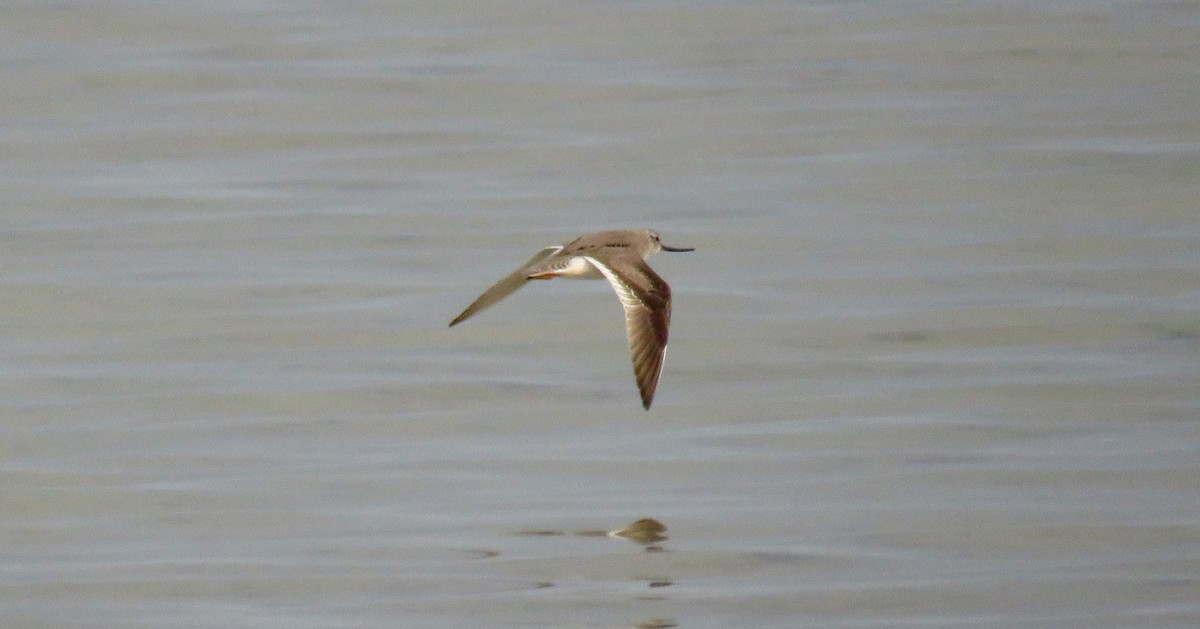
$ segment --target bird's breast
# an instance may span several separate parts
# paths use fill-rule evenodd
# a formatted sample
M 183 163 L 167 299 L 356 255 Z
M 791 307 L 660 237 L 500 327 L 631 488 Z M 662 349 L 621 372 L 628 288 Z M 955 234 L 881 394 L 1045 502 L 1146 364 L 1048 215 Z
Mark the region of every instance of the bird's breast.
M 565 265 L 555 271 L 555 276 L 567 279 L 604 279 L 604 275 L 582 256 L 574 256 Z

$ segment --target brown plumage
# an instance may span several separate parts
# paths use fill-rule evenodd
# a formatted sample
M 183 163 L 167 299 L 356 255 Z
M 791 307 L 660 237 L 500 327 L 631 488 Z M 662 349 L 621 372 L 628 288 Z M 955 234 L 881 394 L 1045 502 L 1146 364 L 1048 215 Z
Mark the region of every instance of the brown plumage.
M 644 409 L 649 409 L 660 377 L 667 342 L 671 310 L 671 294 L 669 285 L 650 268 L 645 259 L 661 250 L 680 252 L 694 249 L 669 247 L 662 244 L 657 233 L 649 230 L 614 230 L 585 235 L 559 247 L 549 247 L 537 253 L 524 265 L 495 284 L 487 290 L 450 323 L 452 327 L 500 301 L 533 279 L 571 278 L 576 279 L 607 279 L 619 298 L 625 311 L 627 332 L 635 376 Z

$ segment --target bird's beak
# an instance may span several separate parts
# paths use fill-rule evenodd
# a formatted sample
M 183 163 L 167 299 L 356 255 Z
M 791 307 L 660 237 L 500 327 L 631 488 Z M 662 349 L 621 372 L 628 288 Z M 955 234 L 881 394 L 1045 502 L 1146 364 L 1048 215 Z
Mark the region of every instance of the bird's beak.
M 661 249 L 665 251 L 672 252 L 690 252 L 696 250 L 693 248 L 682 248 L 672 247 L 664 245 L 661 245 Z

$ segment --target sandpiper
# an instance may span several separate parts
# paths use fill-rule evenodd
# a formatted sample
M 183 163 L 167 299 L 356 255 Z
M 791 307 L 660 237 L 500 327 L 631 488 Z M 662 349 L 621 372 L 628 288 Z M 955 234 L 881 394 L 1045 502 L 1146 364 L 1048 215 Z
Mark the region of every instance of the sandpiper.
M 529 280 L 561 278 L 578 279 L 607 279 L 623 305 L 635 377 L 644 409 L 649 409 L 658 383 L 668 337 L 668 329 L 671 312 L 671 297 L 669 285 L 648 266 L 645 259 L 661 250 L 673 252 L 687 252 L 695 249 L 663 246 L 657 233 L 648 229 L 604 231 L 585 235 L 563 245 L 548 247 L 540 251 L 522 266 L 490 287 L 448 325 L 452 327 L 500 301 L 520 288 Z

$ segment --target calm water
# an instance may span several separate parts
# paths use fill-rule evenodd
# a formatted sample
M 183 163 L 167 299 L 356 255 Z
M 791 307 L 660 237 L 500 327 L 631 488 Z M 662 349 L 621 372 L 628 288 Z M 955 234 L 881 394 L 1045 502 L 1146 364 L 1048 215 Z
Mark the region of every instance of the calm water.
M 7 627 L 1197 627 L 1200 617 L 1200 4 L 1179 2 L 641 2 L 511 2 L 156 4 L 147 2 L 25 3 L 3 8 L 0 35 L 0 623 Z M 603 283 L 539 283 L 459 328 L 445 325 L 484 288 L 540 248 L 596 229 L 646 226 L 695 251 L 652 260 L 676 290 L 672 344 L 654 408 L 638 405 L 617 301 Z M 584 532 L 617 529 L 643 516 L 664 522 L 669 539 L 650 546 Z

